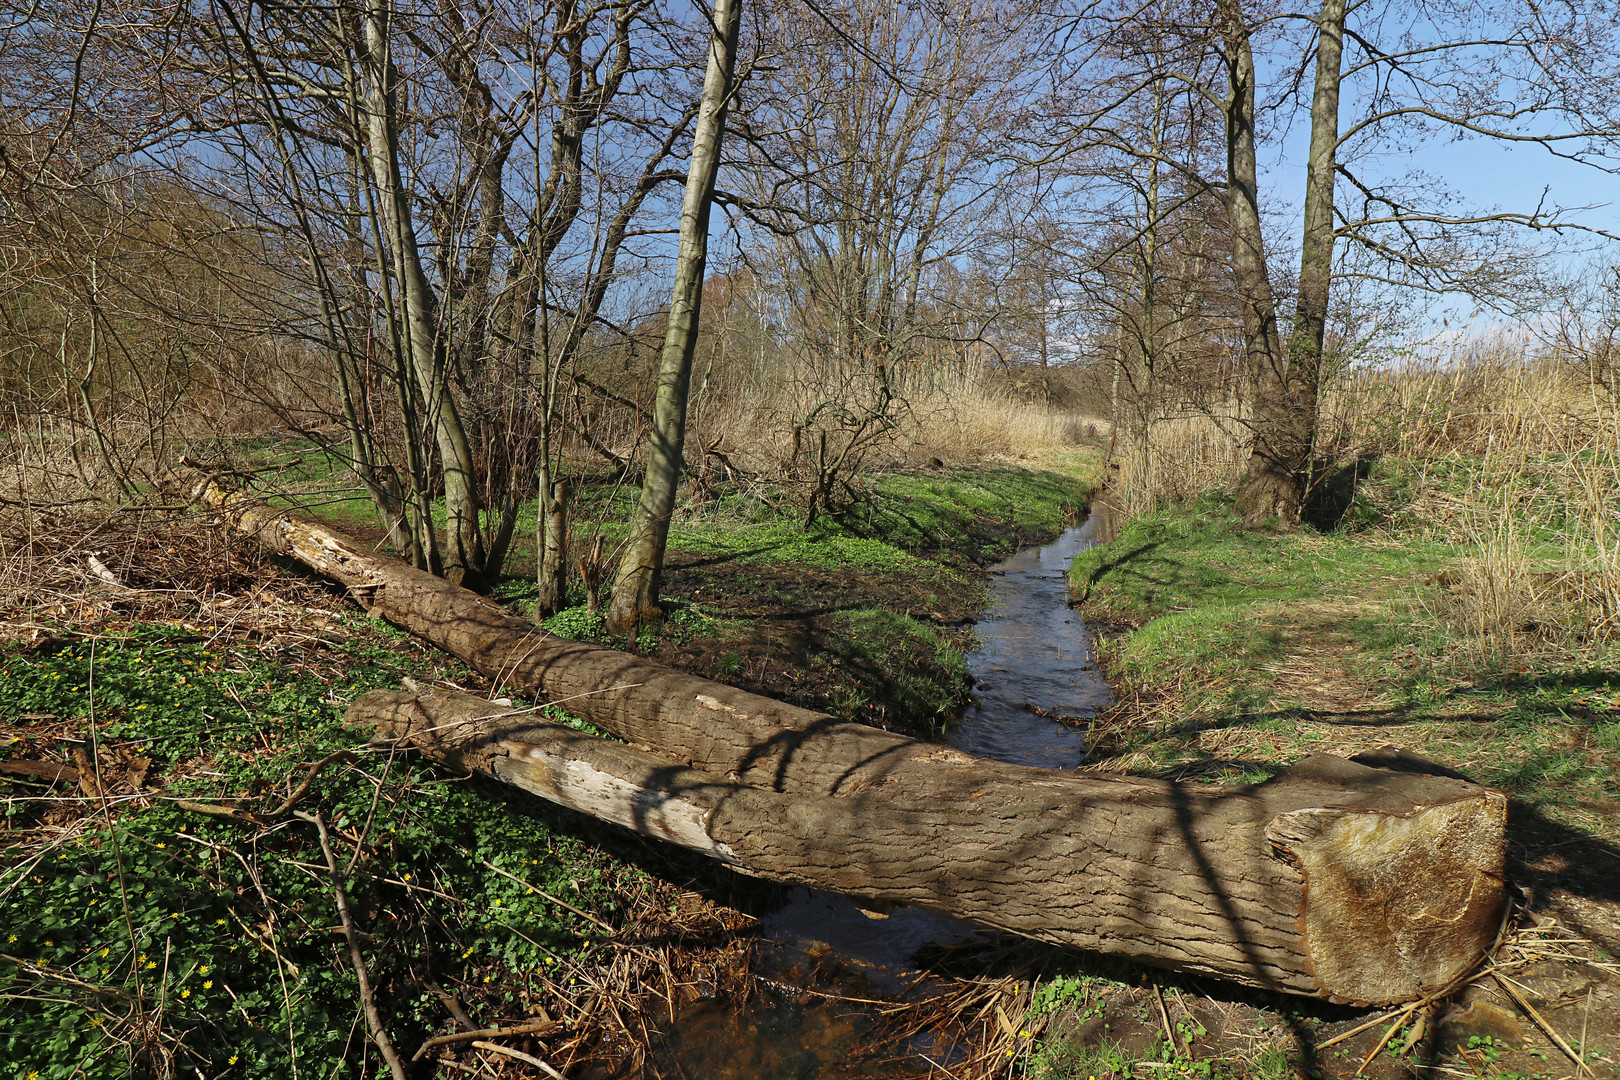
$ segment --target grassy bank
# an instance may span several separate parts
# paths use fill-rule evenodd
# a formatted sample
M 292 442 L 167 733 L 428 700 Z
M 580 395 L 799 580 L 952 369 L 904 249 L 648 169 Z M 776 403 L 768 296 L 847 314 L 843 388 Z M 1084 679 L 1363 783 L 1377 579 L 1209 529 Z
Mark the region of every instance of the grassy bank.
M 1220 494 L 1171 503 L 1123 525 L 1115 541 L 1081 554 L 1071 569 L 1071 591 L 1100 635 L 1101 653 L 1120 702 L 1092 728 L 1093 767 L 1203 781 L 1258 782 L 1313 752 L 1347 755 L 1393 742 L 1510 795 L 1509 870 L 1518 898 L 1514 925 L 1495 961 L 1598 1075 L 1620 1075 L 1620 699 L 1620 651 L 1606 629 L 1605 612 L 1578 589 L 1596 552 L 1569 531 L 1580 516 L 1560 507 L 1558 474 L 1518 461 L 1506 472 L 1478 456 L 1392 457 L 1364 469 L 1354 500 L 1336 529 L 1242 529 Z M 1369 1018 L 1355 1011 L 1277 1001 L 1167 979 L 1154 993 L 1084 966 L 1057 974 L 1045 988 L 1052 1033 L 1039 1044 L 1037 1074 L 1057 1078 L 1141 1074 L 1143 1059 L 1229 1076 L 1352 1075 L 1368 1059 L 1368 1076 L 1573 1077 L 1577 1066 L 1498 985 L 1483 977 L 1426 1014 L 1424 1030 L 1409 1021 L 1374 1055 L 1394 1017 L 1321 1053 L 1314 1049 Z M 1486 517 L 1481 504 L 1511 507 L 1511 516 Z
M 795 507 L 744 495 L 712 498 L 682 508 L 672 528 L 665 575 L 666 621 L 661 631 L 634 644 L 639 650 L 672 666 L 869 724 L 930 736 L 961 709 L 971 688 L 961 654 L 972 643 L 969 622 L 985 604 L 983 568 L 1030 542 L 1050 539 L 1081 513 L 1098 476 L 1095 453 L 1047 457 L 1041 467 L 988 466 L 882 474 L 868 478 L 864 500 L 803 530 Z M 635 492 L 583 477 L 574 542 L 576 550 L 589 550 L 599 535 L 608 553 L 624 535 Z M 575 581 L 572 606 L 545 623 L 553 632 L 576 638 L 603 639 L 601 616 L 589 609 L 583 586 Z M 521 606 L 533 593 L 521 553 L 516 575 L 504 584 L 500 593 Z
M 1465 591 L 1469 551 L 1401 530 L 1255 532 L 1242 529 L 1219 498 L 1165 508 L 1125 526 L 1116 542 L 1082 554 L 1070 574 L 1075 588 L 1089 593 L 1086 610 L 1119 630 L 1106 638 L 1105 654 L 1132 721 L 1108 747 L 1118 768 L 1215 779 L 1256 778 L 1312 752 L 1347 753 L 1392 740 L 1508 792 L 1528 808 L 1594 834 L 1613 827 L 1620 807 L 1620 657 L 1606 640 L 1550 642 L 1493 660 L 1483 655 Z
M 482 688 L 477 675 L 366 617 L 328 586 L 193 521 L 125 515 L 96 520 L 57 515 L 4 580 L 20 583 L 0 598 L 5 635 L 0 655 L 0 793 L 6 808 L 0 876 L 0 1058 L 25 1077 L 373 1075 L 377 1068 L 338 902 L 346 904 L 383 1023 L 407 1059 L 428 1037 L 464 1026 L 532 1026 L 513 1046 L 566 1071 L 592 1059 L 633 1063 L 694 986 L 741 990 L 757 888 L 701 862 L 489 783 L 452 777 L 369 747 L 341 716 L 355 696 L 409 677 Z M 907 730 L 933 731 L 967 694 L 961 622 L 983 603 L 981 565 L 1072 520 L 1093 478 L 1094 459 L 1080 455 L 1037 469 L 938 470 L 873 478 L 867 502 L 805 534 L 769 502 L 719 498 L 683 508 L 672 548 L 669 616 L 661 634 L 635 644 L 657 658 L 736 683 Z M 600 632 L 583 604 L 553 619 L 554 628 L 584 637 Z M 476 1069 L 481 1054 L 460 1041 L 428 1053 Z M 123 580 L 105 585 L 84 570 L 91 550 Z M 603 513 L 578 536 L 622 530 L 622 518 Z M 624 503 L 623 492 L 585 489 L 601 505 Z M 504 590 L 521 607 L 525 578 Z

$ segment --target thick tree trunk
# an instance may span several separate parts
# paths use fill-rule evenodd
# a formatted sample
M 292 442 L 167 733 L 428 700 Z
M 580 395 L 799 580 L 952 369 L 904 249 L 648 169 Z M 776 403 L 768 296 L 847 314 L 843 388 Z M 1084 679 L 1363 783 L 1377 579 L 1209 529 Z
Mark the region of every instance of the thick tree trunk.
M 485 723 L 499 709 L 454 695 L 368 697 L 354 718 L 435 728 L 424 749 L 460 767 L 490 771 L 578 809 L 703 850 L 759 875 L 918 905 L 1048 940 L 1290 992 L 1370 1002 L 1402 1000 L 1434 990 L 1473 965 L 1496 933 L 1503 906 L 1504 801 L 1499 794 L 1453 779 L 1408 776 L 1320 758 L 1265 786 L 1229 789 L 1118 776 L 1073 774 L 1005 765 L 767 699 L 610 650 L 549 637 L 488 600 L 394 560 L 377 556 L 339 534 L 209 482 L 198 494 L 233 527 L 347 585 L 364 606 L 458 656 L 503 684 L 559 701 L 592 724 L 660 754 L 622 759 L 631 751 L 514 717 L 452 736 L 440 724 Z
M 1381 1005 L 1437 992 L 1473 968 L 1494 940 L 1501 925 L 1504 798 L 1456 778 L 1389 771 L 1319 754 L 1263 785 L 1227 788 L 1024 768 L 990 762 L 936 746 L 927 753 L 926 785 L 888 781 L 843 797 L 770 791 L 692 769 L 665 756 L 596 739 L 459 692 L 373 691 L 350 708 L 349 719 L 460 769 L 486 773 L 584 813 L 704 853 L 746 873 L 924 908 L 1037 939 L 1284 992 Z
M 1225 192 L 1232 239 L 1232 268 L 1242 313 L 1247 373 L 1252 399 L 1250 459 L 1237 496 L 1237 509 L 1244 520 L 1251 524 L 1275 517 L 1291 523 L 1299 517 L 1302 497 L 1296 449 L 1297 418 L 1292 412 L 1288 392 L 1288 358 L 1280 340 L 1265 253 L 1263 225 L 1258 207 L 1255 119 L 1255 71 L 1248 24 L 1239 0 L 1223 0 L 1218 9 L 1224 38 L 1229 81 L 1226 115 L 1228 178 Z
M 689 383 L 698 330 L 707 247 L 708 225 L 733 74 L 742 0 L 716 0 L 706 77 L 697 121 L 683 204 L 672 300 L 662 351 L 646 477 L 614 585 L 606 624 L 615 632 L 630 638 L 640 624 L 659 620 L 660 577 L 669 528 L 682 469 Z

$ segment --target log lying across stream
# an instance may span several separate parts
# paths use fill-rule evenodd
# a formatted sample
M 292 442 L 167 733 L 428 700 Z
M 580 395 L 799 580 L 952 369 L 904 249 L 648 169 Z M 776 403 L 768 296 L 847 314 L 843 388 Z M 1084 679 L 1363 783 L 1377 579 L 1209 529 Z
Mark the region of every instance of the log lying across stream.
M 1350 1002 L 1386 1004 L 1436 993 L 1472 969 L 1493 943 L 1504 918 L 1505 797 L 1393 750 L 1353 761 L 1316 755 L 1265 784 L 1229 787 L 1012 766 L 804 710 L 610 650 L 550 637 L 488 600 L 366 549 L 331 530 L 210 482 L 199 497 L 234 527 L 346 585 L 364 607 L 456 655 L 504 686 L 544 697 L 633 744 L 626 747 L 459 693 L 377 691 L 359 699 L 349 717 L 455 768 L 487 773 L 593 816 L 706 853 L 747 873 L 935 910 L 1038 939 L 1265 988 Z

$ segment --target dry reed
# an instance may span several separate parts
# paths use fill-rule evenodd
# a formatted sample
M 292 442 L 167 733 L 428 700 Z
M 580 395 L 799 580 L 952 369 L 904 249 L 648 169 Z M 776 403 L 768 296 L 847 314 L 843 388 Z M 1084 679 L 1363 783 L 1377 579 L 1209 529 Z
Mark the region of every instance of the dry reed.
M 1611 638 L 1620 630 L 1620 405 L 1611 385 L 1570 357 L 1538 355 L 1525 343 L 1504 338 L 1396 369 L 1347 372 L 1323 390 L 1317 463 L 1325 472 L 1372 458 L 1386 459 L 1404 483 L 1363 489 L 1362 496 L 1392 534 L 1452 543 L 1459 557 L 1433 612 L 1463 634 L 1475 659 L 1496 666 L 1524 662 L 1526 651 Z M 1223 409 L 1170 407 L 1150 423 L 1146 442 L 1122 432 L 1116 442 L 1115 503 L 1131 517 L 1151 512 L 1161 503 L 1232 488 L 1244 468 L 1241 411 L 1231 404 Z

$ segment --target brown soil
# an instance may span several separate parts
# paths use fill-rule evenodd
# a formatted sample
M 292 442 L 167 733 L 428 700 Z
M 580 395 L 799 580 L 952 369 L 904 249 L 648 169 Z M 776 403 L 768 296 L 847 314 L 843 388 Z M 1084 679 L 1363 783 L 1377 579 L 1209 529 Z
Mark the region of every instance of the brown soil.
M 700 605 L 720 620 L 717 633 L 687 638 L 668 634 L 651 655 L 663 664 L 813 709 L 832 711 L 864 723 L 930 735 L 944 718 L 913 698 L 895 680 L 896 673 L 912 673 L 940 686 L 951 685 L 952 675 L 941 668 L 933 649 L 913 638 L 858 640 L 843 616 L 861 609 L 882 608 L 912 617 L 937 629 L 960 651 L 972 648 L 971 621 L 985 603 L 984 574 L 975 568 L 960 571 L 929 566 L 881 573 L 858 567 L 825 568 L 752 560 L 715 560 L 677 554 L 666 573 L 665 595 Z M 966 684 L 959 686 L 956 705 L 965 702 Z

